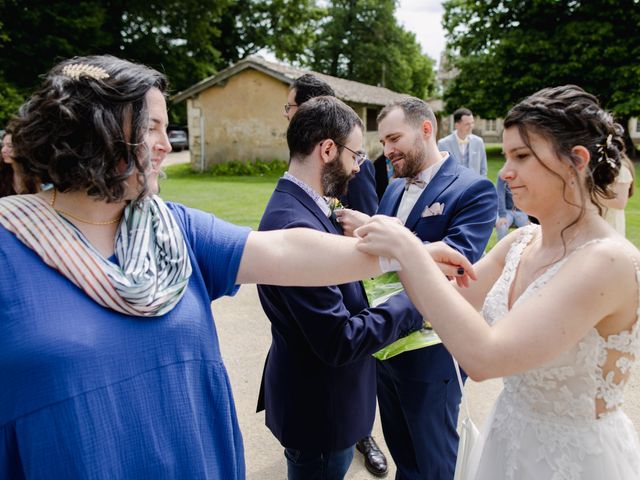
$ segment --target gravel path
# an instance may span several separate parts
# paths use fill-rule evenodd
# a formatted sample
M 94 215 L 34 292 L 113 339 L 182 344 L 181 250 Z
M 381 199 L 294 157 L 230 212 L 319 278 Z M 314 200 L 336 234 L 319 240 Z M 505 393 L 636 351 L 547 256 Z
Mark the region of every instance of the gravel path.
M 248 480 L 259 480 L 286 479 L 286 469 L 282 448 L 264 424 L 264 412 L 259 414 L 255 413 L 258 394 L 263 365 L 271 340 L 269 323 L 260 306 L 255 285 L 242 286 L 236 297 L 220 299 L 213 303 L 213 310 L 216 321 L 223 357 L 232 383 L 240 425 L 245 443 L 245 454 Z M 480 383 L 469 381 L 465 388 L 470 402 L 473 420 L 478 424 L 482 423 L 501 387 L 501 380 L 492 380 Z M 640 378 L 636 373 L 627 387 L 625 410 L 634 422 L 636 429 L 640 429 Z M 347 480 L 367 480 L 375 478 L 366 471 L 363 465 L 362 456 L 357 453 L 346 477 Z M 378 418 L 373 433 L 390 460 L 390 471 L 388 478 L 394 478 L 395 470 L 385 445 Z

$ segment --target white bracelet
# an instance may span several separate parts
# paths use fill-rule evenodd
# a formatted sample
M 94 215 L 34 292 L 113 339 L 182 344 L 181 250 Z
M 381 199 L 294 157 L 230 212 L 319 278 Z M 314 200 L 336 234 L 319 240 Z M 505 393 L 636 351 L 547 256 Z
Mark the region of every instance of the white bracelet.
M 380 268 L 383 273 L 401 271 L 402 269 L 401 265 L 395 258 L 391 258 L 379 256 L 379 264 Z

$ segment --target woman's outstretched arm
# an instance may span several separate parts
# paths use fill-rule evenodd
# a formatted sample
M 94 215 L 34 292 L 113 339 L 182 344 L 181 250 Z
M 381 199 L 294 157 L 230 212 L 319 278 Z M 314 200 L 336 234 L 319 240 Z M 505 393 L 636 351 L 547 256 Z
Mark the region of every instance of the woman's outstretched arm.
M 368 254 L 357 249 L 357 239 L 303 228 L 268 231 L 250 233 L 243 253 L 237 278 L 237 283 L 256 283 L 289 286 L 316 286 L 335 285 L 375 277 L 382 273 L 378 256 Z M 464 256 L 444 245 L 421 248 L 429 248 L 438 263 L 436 268 L 447 275 L 454 276 L 464 282 L 473 277 L 473 268 Z M 446 255 L 441 252 L 447 251 Z

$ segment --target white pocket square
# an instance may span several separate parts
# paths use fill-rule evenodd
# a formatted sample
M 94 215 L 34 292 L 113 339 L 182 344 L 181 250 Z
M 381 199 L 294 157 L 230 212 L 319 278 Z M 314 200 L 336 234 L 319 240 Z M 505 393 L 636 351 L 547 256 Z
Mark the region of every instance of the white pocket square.
M 421 215 L 422 218 L 427 217 L 439 215 L 442 215 L 444 210 L 444 204 L 442 203 L 437 202 L 429 206 L 427 206 L 423 211 Z

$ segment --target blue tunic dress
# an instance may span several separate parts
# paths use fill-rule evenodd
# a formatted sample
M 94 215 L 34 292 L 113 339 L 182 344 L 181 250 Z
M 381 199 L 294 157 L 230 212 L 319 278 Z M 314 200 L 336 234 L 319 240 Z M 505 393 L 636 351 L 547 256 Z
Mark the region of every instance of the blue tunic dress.
M 0 226 L 0 479 L 95 479 L 133 478 L 174 479 L 241 479 L 245 477 L 243 447 L 227 372 L 222 362 L 210 304 L 212 299 L 236 293 L 235 279 L 249 230 L 229 224 L 210 215 L 175 204 L 168 204 L 184 233 L 193 269 L 185 295 L 170 313 L 153 319 L 123 315 L 99 306 L 62 275 L 45 265 L 37 255 Z

